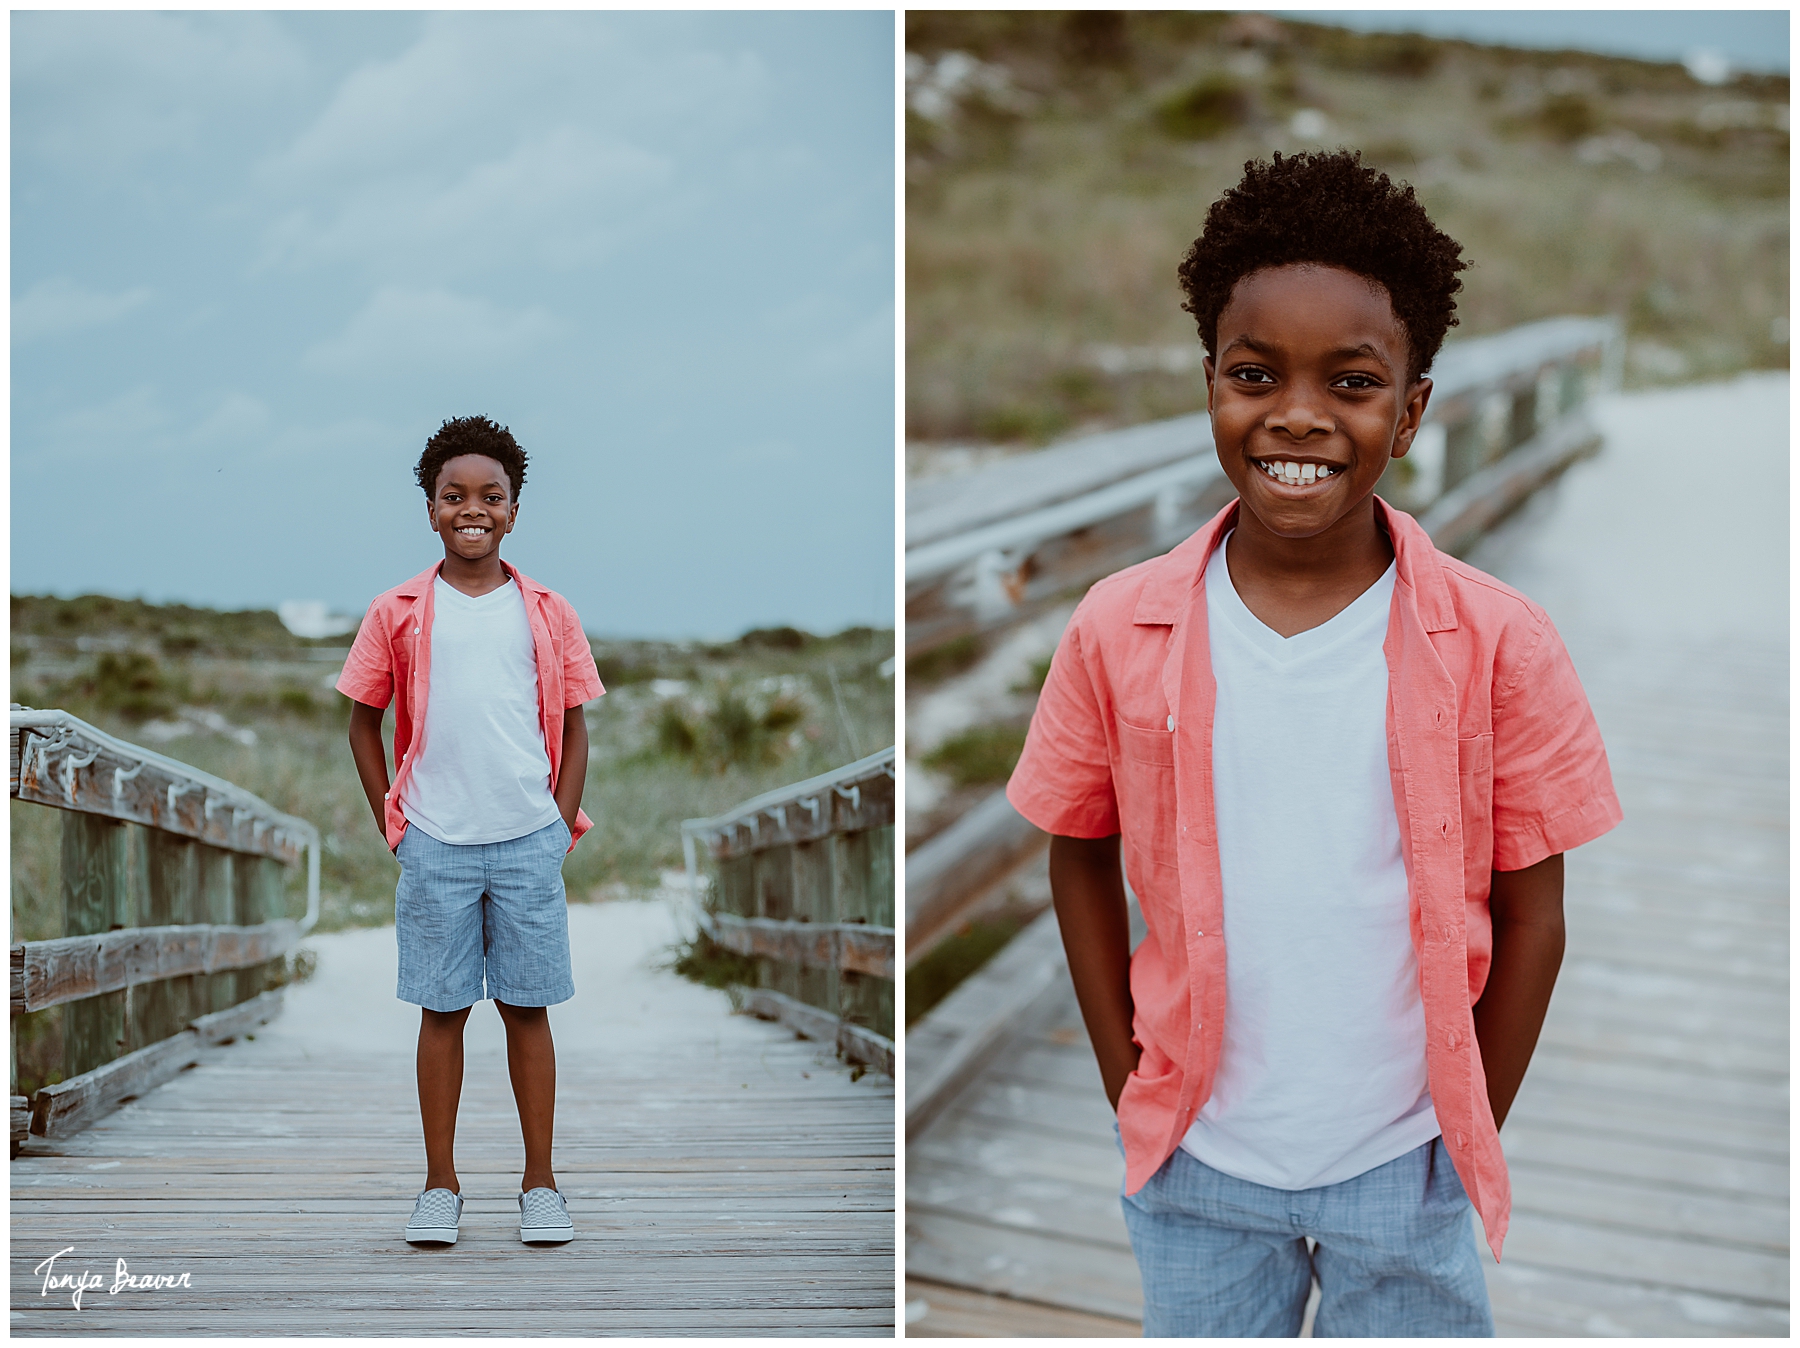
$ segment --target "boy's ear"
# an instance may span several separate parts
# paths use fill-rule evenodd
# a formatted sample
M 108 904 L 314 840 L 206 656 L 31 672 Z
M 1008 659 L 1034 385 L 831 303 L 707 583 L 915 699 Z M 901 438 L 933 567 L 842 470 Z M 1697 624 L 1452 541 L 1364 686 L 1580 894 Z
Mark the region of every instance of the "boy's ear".
M 1433 387 L 1431 379 L 1427 376 L 1422 376 L 1407 389 L 1405 405 L 1395 434 L 1391 457 L 1401 458 L 1409 451 L 1421 424 Z
M 1206 410 L 1210 415 L 1213 405 L 1213 385 L 1215 373 L 1215 362 L 1210 354 L 1203 358 L 1203 370 L 1207 396 Z

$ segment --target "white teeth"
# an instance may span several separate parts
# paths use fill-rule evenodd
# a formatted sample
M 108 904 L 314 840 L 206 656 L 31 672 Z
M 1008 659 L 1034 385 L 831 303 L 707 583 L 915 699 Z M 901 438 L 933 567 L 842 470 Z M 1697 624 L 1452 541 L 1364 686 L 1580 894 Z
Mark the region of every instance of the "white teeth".
M 1305 485 L 1330 477 L 1337 471 L 1327 466 L 1311 464 L 1300 464 L 1288 461 L 1268 461 L 1258 465 L 1274 480 L 1290 485 Z

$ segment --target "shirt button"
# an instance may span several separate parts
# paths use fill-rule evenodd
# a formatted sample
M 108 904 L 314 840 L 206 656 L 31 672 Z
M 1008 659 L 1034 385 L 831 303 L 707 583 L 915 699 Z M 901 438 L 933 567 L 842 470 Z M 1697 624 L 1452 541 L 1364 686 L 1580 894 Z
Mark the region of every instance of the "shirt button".
M 1204 937 L 1205 933 L 1203 929 L 1196 931 L 1196 937 Z
M 1458 1048 L 1460 1037 L 1457 1031 L 1452 1030 L 1448 1032 L 1447 1039 L 1448 1046 L 1452 1049 Z
M 1456 1134 L 1457 1144 L 1460 1150 L 1467 1147 L 1468 1141 L 1465 1133 L 1460 1131 Z
M 1173 732 L 1175 729 L 1175 719 L 1172 714 L 1167 717 L 1167 727 L 1168 731 Z

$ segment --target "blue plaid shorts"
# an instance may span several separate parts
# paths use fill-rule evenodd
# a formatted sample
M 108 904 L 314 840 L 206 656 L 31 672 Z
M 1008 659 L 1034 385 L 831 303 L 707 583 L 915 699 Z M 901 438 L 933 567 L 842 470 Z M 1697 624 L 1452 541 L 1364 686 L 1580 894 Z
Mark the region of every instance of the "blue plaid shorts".
M 485 998 L 520 1007 L 549 1006 L 574 997 L 562 863 L 570 842 L 570 832 L 560 817 L 534 833 L 501 842 L 472 845 L 446 845 L 416 826 L 408 826 L 395 853 L 402 867 L 396 895 L 399 999 L 439 1012 L 459 1011 Z

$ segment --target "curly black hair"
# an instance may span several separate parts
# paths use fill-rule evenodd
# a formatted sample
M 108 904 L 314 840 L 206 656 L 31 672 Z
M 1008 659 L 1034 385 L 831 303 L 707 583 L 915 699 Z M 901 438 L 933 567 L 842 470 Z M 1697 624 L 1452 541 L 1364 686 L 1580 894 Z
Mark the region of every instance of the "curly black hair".
M 438 477 L 445 463 L 451 459 L 466 454 L 484 455 L 500 463 L 509 478 L 513 501 L 518 500 L 526 475 L 528 456 L 507 428 L 483 415 L 447 419 L 427 443 L 415 471 L 419 484 L 429 498 L 433 498 Z
M 1209 354 L 1216 354 L 1218 320 L 1239 280 L 1255 271 L 1299 262 L 1341 267 L 1383 286 L 1409 341 L 1410 378 L 1416 379 L 1430 368 L 1449 326 L 1456 324 L 1454 295 L 1463 287 L 1456 274 L 1471 264 L 1461 256 L 1461 245 L 1434 226 L 1410 185 L 1394 185 L 1386 175 L 1361 164 L 1361 152 L 1343 149 L 1333 152 L 1307 152 L 1246 162 L 1243 180 L 1211 205 L 1202 231 L 1178 267 L 1187 311 L 1195 317 L 1199 335 Z

